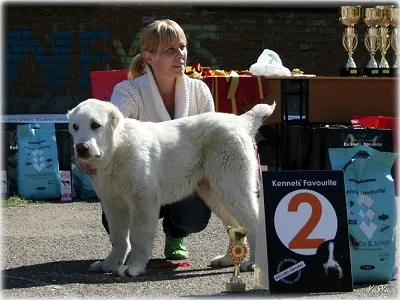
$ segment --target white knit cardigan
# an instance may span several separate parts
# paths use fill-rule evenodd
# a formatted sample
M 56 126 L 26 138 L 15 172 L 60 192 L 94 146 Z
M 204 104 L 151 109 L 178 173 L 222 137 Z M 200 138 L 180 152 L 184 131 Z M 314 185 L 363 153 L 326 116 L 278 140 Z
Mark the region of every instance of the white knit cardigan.
M 142 121 L 159 122 L 172 120 L 165 106 L 160 94 L 150 67 L 146 63 L 146 74 L 133 80 L 125 80 L 117 84 L 113 91 L 110 102 L 117 106 L 125 117 L 133 118 Z M 176 119 L 199 114 L 215 110 L 214 103 L 210 90 L 206 84 L 200 80 L 190 78 L 186 75 L 176 78 L 175 95 L 175 111 L 174 118 Z

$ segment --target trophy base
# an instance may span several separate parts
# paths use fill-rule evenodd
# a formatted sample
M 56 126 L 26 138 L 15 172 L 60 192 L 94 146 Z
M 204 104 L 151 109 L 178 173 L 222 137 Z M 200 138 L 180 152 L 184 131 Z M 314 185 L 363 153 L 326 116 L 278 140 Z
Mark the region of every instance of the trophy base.
M 379 69 L 380 73 L 380 76 L 383 77 L 391 77 L 396 76 L 395 73 L 396 69 L 395 71 L 394 68 L 381 68 Z
M 364 68 L 363 73 L 364 76 L 371 77 L 381 77 L 380 70 L 379 68 Z
M 361 70 L 358 68 L 340 68 L 340 76 L 343 77 L 360 76 L 361 76 Z
M 244 293 L 246 289 L 246 287 L 245 283 L 241 283 L 235 282 L 237 283 L 231 282 L 226 282 L 226 291 L 232 293 Z

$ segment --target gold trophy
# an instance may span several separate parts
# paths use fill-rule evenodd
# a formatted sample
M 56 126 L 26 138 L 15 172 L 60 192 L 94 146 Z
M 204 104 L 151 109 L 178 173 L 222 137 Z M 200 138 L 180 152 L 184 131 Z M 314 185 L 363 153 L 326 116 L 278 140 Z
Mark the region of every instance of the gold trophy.
M 380 20 L 380 27 L 378 31 L 379 39 L 378 38 L 379 49 L 381 53 L 381 60 L 378 66 L 381 70 L 381 75 L 385 76 L 390 75 L 389 65 L 385 57 L 386 53 L 390 46 L 390 41 L 389 28 L 388 28 L 391 22 L 392 18 L 392 14 L 391 7 L 387 6 L 377 6 L 376 8 L 382 10 L 382 16 Z
M 370 59 L 364 71 L 364 75 L 370 76 L 379 75 L 378 65 L 374 57 L 378 48 L 379 44 L 378 27 L 380 23 L 381 15 L 382 10 L 375 8 L 364 8 L 364 16 L 363 20 L 366 26 L 368 27 L 367 30 L 364 41 L 366 47 L 370 55 Z
M 392 26 L 391 41 L 391 45 L 395 53 L 396 57 L 395 63 L 393 64 L 393 68 L 398 68 L 399 66 L 398 50 L 399 44 L 398 46 L 399 40 L 398 32 L 399 16 L 399 8 L 395 8 L 393 7 L 391 8 L 392 12 L 392 18 L 390 24 Z
M 361 6 L 341 6 L 341 16 L 339 20 L 345 25 L 347 26 L 342 36 L 342 43 L 344 47 L 348 54 L 348 60 L 345 67 L 341 69 L 341 76 L 356 75 L 360 75 L 360 71 L 357 68 L 356 64 L 352 56 L 358 44 L 358 36 L 356 31 L 355 26 L 359 21 L 361 16 Z
M 230 236 L 231 244 L 229 250 L 230 256 L 234 263 L 234 273 L 230 281 L 226 283 L 226 290 L 229 292 L 245 292 L 246 286 L 242 279 L 240 275 L 240 263 L 246 258 L 248 250 L 247 246 L 244 241 L 246 236 L 248 232 L 248 228 L 242 227 L 236 227 L 228 226 L 227 229 L 228 235 Z

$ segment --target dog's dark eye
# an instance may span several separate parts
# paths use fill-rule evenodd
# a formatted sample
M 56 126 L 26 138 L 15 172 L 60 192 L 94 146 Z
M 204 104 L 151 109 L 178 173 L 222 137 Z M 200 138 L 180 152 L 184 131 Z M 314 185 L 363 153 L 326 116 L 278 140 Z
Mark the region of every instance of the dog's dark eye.
M 100 127 L 100 124 L 96 123 L 97 122 L 92 122 L 91 124 L 91 128 L 94 129 L 96 129 Z
M 72 124 L 74 125 L 72 126 L 75 131 L 76 131 L 80 128 L 79 127 L 77 124 Z

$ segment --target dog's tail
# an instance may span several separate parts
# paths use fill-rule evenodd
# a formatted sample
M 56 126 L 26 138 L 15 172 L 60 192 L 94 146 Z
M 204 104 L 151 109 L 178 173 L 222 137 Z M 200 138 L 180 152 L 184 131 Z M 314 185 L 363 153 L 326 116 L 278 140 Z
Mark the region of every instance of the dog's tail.
M 254 106 L 251 110 L 241 115 L 241 116 L 246 118 L 249 122 L 250 120 L 249 127 L 249 134 L 253 136 L 257 133 L 258 130 L 266 119 L 274 112 L 276 104 L 275 100 L 272 105 L 264 104 L 258 104 Z

